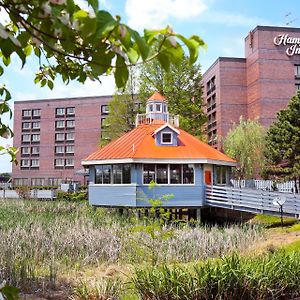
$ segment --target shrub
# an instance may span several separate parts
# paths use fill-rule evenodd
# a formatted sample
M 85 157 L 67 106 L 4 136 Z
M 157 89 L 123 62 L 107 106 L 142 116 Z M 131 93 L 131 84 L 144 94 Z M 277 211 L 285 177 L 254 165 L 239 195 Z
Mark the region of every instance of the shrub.
M 20 186 L 16 188 L 16 191 L 19 197 L 20 198 L 24 200 L 32 198 L 31 197 L 31 188 L 28 186 Z

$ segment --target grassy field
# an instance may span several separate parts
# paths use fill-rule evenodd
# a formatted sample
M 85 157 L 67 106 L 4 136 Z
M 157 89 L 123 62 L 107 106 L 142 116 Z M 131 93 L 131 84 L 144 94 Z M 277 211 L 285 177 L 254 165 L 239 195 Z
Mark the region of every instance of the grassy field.
M 240 266 L 250 264 L 247 260 L 243 260 L 237 253 L 255 252 L 255 246 L 266 240 L 266 229 L 262 226 L 236 225 L 224 227 L 192 226 L 185 224 L 162 224 L 146 219 L 136 219 L 134 212 L 122 217 L 115 210 L 103 209 L 94 209 L 85 203 L 60 201 L 53 202 L 10 200 L 2 201 L 0 203 L 0 279 L 20 288 L 22 295 L 42 295 L 48 299 L 64 299 L 71 297 L 78 299 L 184 299 L 174 295 L 164 298 L 157 289 L 158 294 L 143 294 L 140 290 L 154 289 L 151 285 L 156 280 L 162 280 L 163 272 L 172 274 L 173 270 L 171 266 L 178 266 L 174 269 L 173 280 L 183 269 L 187 282 L 191 278 L 195 278 L 195 267 L 201 262 L 214 269 L 224 267 L 226 257 L 237 257 Z M 294 225 L 284 230 L 290 230 L 290 234 L 296 234 L 299 224 Z M 193 299 L 213 299 L 198 296 Z M 182 289 L 190 287 L 182 285 Z M 246 266 L 241 269 L 247 270 Z

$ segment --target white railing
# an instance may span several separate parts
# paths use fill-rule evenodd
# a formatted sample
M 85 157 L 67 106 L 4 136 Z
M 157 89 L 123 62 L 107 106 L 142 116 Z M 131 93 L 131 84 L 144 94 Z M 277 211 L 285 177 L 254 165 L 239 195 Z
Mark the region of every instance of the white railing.
M 179 127 L 179 117 L 180 116 L 167 113 L 149 113 L 145 114 L 138 114 L 136 117 L 136 126 L 141 125 L 147 125 L 161 123 L 166 123 L 171 125 L 172 126 Z
M 30 191 L 30 198 L 35 199 L 49 199 L 53 200 L 55 198 L 56 192 L 53 190 L 40 190 L 34 189 Z M 19 199 L 19 195 L 16 190 L 0 190 L 0 199 Z
M 285 193 L 285 194 L 276 192 L 264 191 L 260 191 L 251 189 L 239 188 L 234 188 L 226 186 L 214 186 L 206 185 L 206 205 L 210 206 L 230 209 L 249 212 L 254 213 L 279 215 L 279 208 L 273 204 L 273 201 L 276 197 L 284 195 L 286 201 L 283 205 L 283 214 L 286 216 L 299 217 L 300 213 L 300 194 Z
M 295 185 L 294 181 L 291 181 L 280 183 L 270 180 L 233 180 L 232 178 L 231 182 L 233 186 L 233 187 L 240 188 L 251 188 L 259 190 L 272 191 L 284 192 L 291 193 L 295 192 Z

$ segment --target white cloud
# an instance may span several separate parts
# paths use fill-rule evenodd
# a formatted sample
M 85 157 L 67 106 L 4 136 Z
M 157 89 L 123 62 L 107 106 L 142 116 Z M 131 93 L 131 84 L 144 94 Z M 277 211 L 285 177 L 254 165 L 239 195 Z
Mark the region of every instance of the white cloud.
M 166 25 L 166 22 L 172 17 L 176 19 L 184 20 L 199 16 L 208 8 L 204 0 L 155 0 L 149 1 L 131 0 L 127 0 L 125 8 L 126 13 L 128 16 L 128 24 L 134 28 L 139 30 L 145 28 L 159 28 Z

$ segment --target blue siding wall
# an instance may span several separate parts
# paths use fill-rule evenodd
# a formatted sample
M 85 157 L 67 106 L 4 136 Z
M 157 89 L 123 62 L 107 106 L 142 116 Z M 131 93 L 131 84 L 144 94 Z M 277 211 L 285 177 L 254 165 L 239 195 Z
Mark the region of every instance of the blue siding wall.
M 178 134 L 171 129 L 172 128 L 167 127 L 161 130 L 157 133 L 156 134 L 155 139 L 156 137 L 156 144 L 160 146 L 177 146 L 178 144 L 178 140 L 177 138 Z M 173 135 L 173 143 L 171 144 L 162 144 L 161 133 L 163 133 L 164 132 L 171 132 Z
M 165 195 L 172 195 L 164 202 L 162 206 L 171 207 L 199 207 L 204 205 L 205 201 L 205 187 L 203 183 L 203 173 L 201 165 L 195 165 L 195 184 L 189 185 L 157 185 L 150 189 L 148 185 L 142 185 L 142 179 L 143 171 L 142 164 L 132 164 L 131 175 L 133 181 L 131 185 L 108 185 L 94 184 L 94 167 L 90 166 L 90 172 L 89 201 L 91 205 L 102 206 L 113 206 L 118 207 L 122 206 L 126 207 L 146 207 L 151 206 L 147 199 L 157 199 Z

